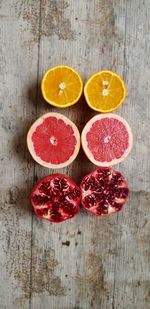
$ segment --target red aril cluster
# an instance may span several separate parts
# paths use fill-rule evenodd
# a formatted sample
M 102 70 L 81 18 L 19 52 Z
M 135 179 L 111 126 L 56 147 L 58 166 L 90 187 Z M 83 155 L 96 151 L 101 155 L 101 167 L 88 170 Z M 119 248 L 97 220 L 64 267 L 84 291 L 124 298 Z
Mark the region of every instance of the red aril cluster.
M 120 172 L 116 171 L 111 168 L 106 168 L 97 168 L 91 173 L 87 175 L 83 178 L 80 186 L 81 190 L 81 202 L 83 207 L 87 210 L 93 214 L 97 216 L 106 216 L 112 214 L 121 210 L 125 203 L 128 197 L 129 191 L 127 183 L 124 177 Z
M 36 215 L 51 222 L 61 222 L 69 219 L 75 216 L 79 212 L 80 200 L 83 207 L 88 211 L 97 216 L 107 216 L 111 214 L 115 213 L 121 210 L 125 203 L 129 195 L 129 191 L 127 183 L 124 177 L 121 173 L 110 168 L 101 167 L 96 169 L 92 172 L 83 178 L 79 188 L 76 184 L 72 179 L 65 175 L 59 174 L 55 174 L 42 178 L 31 192 L 31 201 Z
M 30 196 L 32 205 L 37 216 L 52 222 L 61 222 L 69 219 L 73 217 L 78 213 L 81 196 L 80 190 L 73 180 L 66 176 L 61 174 L 55 174 L 47 176 L 41 179 L 32 191 Z

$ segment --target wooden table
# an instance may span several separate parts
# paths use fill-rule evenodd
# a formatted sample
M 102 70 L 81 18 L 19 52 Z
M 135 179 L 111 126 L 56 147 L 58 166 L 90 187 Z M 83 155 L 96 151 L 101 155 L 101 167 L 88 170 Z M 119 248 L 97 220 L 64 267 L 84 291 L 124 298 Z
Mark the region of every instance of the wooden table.
M 40 0 L 1 0 L 0 24 L 0 90 L 1 150 L 0 154 L 1 162 L 0 172 L 1 176 L 0 233 L 0 309 L 103 309 L 150 309 L 150 236 L 150 157 L 149 153 L 150 145 L 150 20 L 150 0 L 144 0 Z M 52 172 L 47 169 L 43 168 L 34 162 L 29 153 L 26 146 L 26 135 L 29 127 L 36 118 L 46 112 L 56 110 L 48 105 L 41 97 L 40 84 L 42 75 L 48 68 L 61 63 L 70 65 L 79 71 L 85 81 L 93 72 L 103 69 L 112 69 L 124 77 L 129 92 L 125 103 L 116 113 L 123 116 L 129 123 L 133 130 L 134 138 L 134 145 L 132 153 L 125 162 L 115 167 L 126 175 L 131 189 L 130 200 L 122 212 L 116 215 L 105 218 L 97 218 L 83 211 L 74 219 L 61 224 L 52 224 L 36 218 L 32 211 L 29 201 L 29 193 L 35 182 L 43 176 Z M 57 110 L 72 119 L 81 131 L 85 124 L 95 113 L 90 110 L 82 97 L 79 103 L 69 109 Z M 92 170 L 94 166 L 90 164 L 81 151 L 77 159 L 70 167 L 63 169 L 61 173 L 66 173 L 79 183 L 83 175 Z

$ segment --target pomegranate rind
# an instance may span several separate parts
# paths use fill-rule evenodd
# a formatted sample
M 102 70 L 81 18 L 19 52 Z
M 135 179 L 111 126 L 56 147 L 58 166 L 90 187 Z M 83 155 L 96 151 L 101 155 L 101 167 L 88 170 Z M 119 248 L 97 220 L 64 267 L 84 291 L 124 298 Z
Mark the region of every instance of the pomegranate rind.
M 113 168 L 107 167 L 101 167 L 94 169 L 92 172 L 84 176 L 82 180 L 80 185 L 81 193 L 81 204 L 85 210 L 86 210 L 96 216 L 108 216 L 116 213 L 122 210 L 128 199 L 130 191 L 129 190 L 128 184 L 124 176 L 118 171 L 111 169 Z M 96 177 L 97 173 L 98 170 L 103 172 L 107 171 L 110 172 L 111 175 L 115 176 L 117 175 L 121 177 L 121 182 L 122 184 L 116 188 L 118 189 L 122 188 L 126 190 L 126 196 L 121 199 L 123 200 L 118 202 L 118 206 L 119 206 L 120 203 L 120 209 L 118 208 L 113 207 L 112 205 L 108 203 L 109 204 L 108 209 L 108 213 L 99 213 L 97 210 L 99 206 L 100 205 L 96 204 L 92 207 L 87 206 L 87 202 L 85 201 L 85 197 L 89 197 L 98 192 L 97 192 L 93 190 L 85 190 L 84 186 L 87 184 L 87 181 L 91 176 Z M 114 188 L 114 192 L 116 190 L 115 186 Z M 113 201 L 116 203 L 116 201 L 112 200 Z M 110 185 L 112 186 L 111 182 Z M 104 190 L 106 189 L 105 187 Z
M 31 155 L 35 161 L 41 165 L 50 169 L 60 169 L 65 167 L 71 164 L 76 158 L 79 152 L 80 148 L 80 135 L 79 131 L 77 127 L 70 119 L 63 115 L 59 113 L 55 113 L 53 112 L 51 113 L 47 113 L 38 118 L 32 125 L 29 130 L 27 136 L 27 143 L 28 149 Z M 38 126 L 43 123 L 44 120 L 49 117 L 55 117 L 58 119 L 62 119 L 66 125 L 68 125 L 73 129 L 74 135 L 76 139 L 76 143 L 74 151 L 72 155 L 68 160 L 62 163 L 58 164 L 54 164 L 47 162 L 43 161 L 39 156 L 37 156 L 35 151 L 33 142 L 32 141 L 32 136 Z
M 94 116 L 93 118 L 88 121 L 82 131 L 81 136 L 81 143 L 85 154 L 90 161 L 97 166 L 104 167 L 102 166 L 107 167 L 112 166 L 124 161 L 127 157 L 131 151 L 133 144 L 133 137 L 131 129 L 129 125 L 125 119 L 120 116 L 113 114 L 109 113 L 111 114 L 103 114 Z M 110 161 L 99 161 L 95 160 L 95 159 L 92 152 L 90 150 L 88 146 L 88 144 L 86 136 L 92 127 L 93 124 L 98 120 L 104 119 L 105 118 L 116 119 L 120 121 L 125 127 L 128 134 L 128 141 L 129 145 L 122 156 L 119 158 L 114 159 Z
M 46 176 L 39 180 L 32 190 L 30 194 L 30 201 L 34 210 L 34 212 L 38 217 L 48 221 L 51 222 L 58 223 L 63 222 L 67 220 L 71 219 L 78 213 L 80 209 L 81 191 L 80 189 L 74 181 L 69 177 L 65 175 L 61 174 L 52 174 L 47 176 Z M 79 190 L 80 194 L 76 201 L 74 210 L 72 214 L 68 217 L 64 218 L 63 216 L 60 221 L 56 221 L 54 220 L 50 217 L 44 216 L 39 214 L 38 209 L 40 209 L 41 208 L 37 208 L 37 206 L 34 201 L 33 198 L 36 192 L 38 192 L 39 189 L 42 184 L 52 180 L 56 179 L 58 178 L 65 179 L 67 182 L 72 188 L 73 189 L 75 188 Z

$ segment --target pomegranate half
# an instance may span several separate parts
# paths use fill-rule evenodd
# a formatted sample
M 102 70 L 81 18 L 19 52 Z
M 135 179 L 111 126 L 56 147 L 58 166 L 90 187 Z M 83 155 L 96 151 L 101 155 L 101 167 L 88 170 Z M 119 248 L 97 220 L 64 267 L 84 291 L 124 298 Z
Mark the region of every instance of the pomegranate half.
M 61 174 L 52 174 L 41 179 L 34 188 L 31 193 L 30 198 L 34 211 L 37 216 L 47 220 L 51 222 L 55 222 L 58 223 L 72 218 L 78 213 L 81 196 L 80 188 L 76 184 L 72 179 L 65 175 Z
M 106 216 L 117 212 L 121 210 L 125 203 L 128 197 L 129 193 L 129 189 L 126 181 L 124 177 L 120 172 L 116 171 L 111 168 L 104 167 L 100 167 L 95 169 L 94 171 L 87 175 L 83 178 L 80 186 L 81 192 L 81 202 L 83 207 L 88 211 L 97 216 Z

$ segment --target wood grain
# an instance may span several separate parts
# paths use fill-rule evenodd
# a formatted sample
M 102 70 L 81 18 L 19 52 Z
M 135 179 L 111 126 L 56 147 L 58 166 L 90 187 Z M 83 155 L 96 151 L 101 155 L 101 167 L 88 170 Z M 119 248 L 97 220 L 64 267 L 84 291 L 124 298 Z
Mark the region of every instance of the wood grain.
M 1 200 L 0 217 L 0 271 L 2 280 L 0 282 L 0 309 L 49 309 L 127 309 L 150 309 L 150 276 L 149 263 L 150 259 L 149 240 L 150 219 L 149 215 L 150 195 L 150 168 L 148 152 L 150 146 L 149 129 L 150 113 L 149 102 L 150 86 L 149 77 L 150 71 L 149 52 L 150 4 L 149 0 L 85 0 L 81 1 L 65 0 L 12 0 L 2 1 L 0 3 L 0 90 L 1 96 L 0 105 L 1 113 L 0 117 L 1 123 L 0 133 L 1 139 L 1 184 L 0 196 Z M 123 163 L 115 167 L 122 171 L 128 179 L 131 189 L 130 200 L 122 212 L 118 215 L 107 218 L 96 218 L 83 211 L 73 220 L 56 225 L 40 220 L 33 215 L 28 199 L 31 188 L 36 181 L 51 171 L 34 163 L 26 148 L 26 133 L 31 123 L 39 116 L 48 111 L 57 111 L 49 106 L 42 98 L 40 90 L 40 84 L 43 73 L 50 67 L 63 63 L 70 65 L 79 71 L 84 81 L 94 72 L 101 69 L 111 69 L 123 76 L 127 84 L 128 94 L 125 104 L 116 113 L 122 115 L 132 127 L 134 136 L 134 146 L 130 157 Z M 72 107 L 62 110 L 56 110 L 67 116 L 76 123 L 81 131 L 85 123 L 96 113 L 89 109 L 82 97 L 79 103 Z M 95 167 L 87 161 L 81 149 L 78 159 L 69 167 L 60 171 L 69 175 L 79 184 L 82 177 Z
M 0 41 L 1 50 L 0 61 L 1 112 L 0 116 L 1 126 L 0 132 L 1 142 L 1 150 L 0 154 L 1 160 L 1 169 L 0 173 L 1 177 L 1 185 L 0 196 L 1 200 L 0 215 L 0 271 L 1 275 L 0 286 L 0 308 L 10 308 L 14 309 L 19 308 L 29 308 L 31 289 L 31 258 L 32 212 L 28 197 L 34 180 L 34 167 L 33 162 L 27 150 L 26 143 L 26 136 L 28 128 L 36 116 L 35 110 L 36 88 L 33 88 L 31 93 L 31 86 L 37 79 L 38 47 L 35 45 L 31 50 L 25 42 L 33 38 L 29 31 L 30 26 L 24 23 L 20 12 L 34 9 L 34 2 L 24 1 L 1 1 L 1 23 L 0 30 L 1 34 Z

